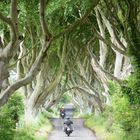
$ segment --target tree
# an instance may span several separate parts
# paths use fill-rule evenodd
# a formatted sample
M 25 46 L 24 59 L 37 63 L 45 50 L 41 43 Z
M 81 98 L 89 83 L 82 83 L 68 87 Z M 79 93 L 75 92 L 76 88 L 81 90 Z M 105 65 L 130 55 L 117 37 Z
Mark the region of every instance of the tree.
M 3 21 L 2 26 L 4 27 L 3 32 L 1 35 L 1 59 L 0 57 L 1 63 L 1 82 L 0 106 L 4 105 L 15 91 L 22 87 L 22 91 L 25 96 L 25 105 L 26 103 L 25 114 L 26 118 L 31 118 L 36 116 L 40 107 L 44 106 L 47 108 L 57 102 L 66 90 L 64 85 L 60 86 L 60 82 L 64 73 L 65 69 L 66 61 L 69 53 L 73 47 L 67 49 L 67 42 L 71 40 L 63 39 L 61 36 L 67 37 L 70 31 L 74 33 L 78 31 L 77 29 L 90 14 L 93 8 L 98 4 L 99 0 L 96 0 L 94 4 L 90 5 L 91 3 L 90 1 L 84 2 L 80 6 L 78 1 L 71 3 L 67 2 L 67 6 L 65 7 L 65 11 L 59 14 L 65 13 L 63 19 L 59 25 L 63 24 L 62 32 L 54 26 L 55 24 L 53 18 L 55 17 L 56 13 L 62 7 L 54 7 L 54 9 L 51 9 L 51 5 L 54 5 L 54 2 L 49 2 L 45 0 L 35 1 L 30 1 L 30 5 L 27 0 L 20 2 L 16 0 L 11 0 L 11 5 L 9 6 L 10 3 L 3 1 L 2 4 L 6 7 L 11 7 L 10 18 L 6 8 L 1 7 L 5 12 L 0 14 L 0 19 Z M 58 55 L 54 54 L 51 57 L 57 56 L 58 60 L 59 61 L 54 64 L 58 63 L 57 70 L 54 74 L 55 69 L 49 64 L 50 59 L 51 51 L 52 50 L 58 49 L 59 46 L 60 48 Z M 74 6 L 72 12 L 78 17 L 70 18 L 71 8 Z M 15 78 L 11 78 L 11 72 L 17 73 Z M 55 97 L 55 99 L 50 100 L 49 97 Z M 10 29 L 6 28 L 9 24 Z M 62 44 L 58 45 L 60 41 Z M 64 43 L 63 48 L 61 45 Z M 6 35 L 10 33 L 10 36 Z M 47 6 L 48 9 L 44 8 Z M 8 33 L 5 33 L 6 30 Z M 15 65 L 17 66 L 15 69 Z M 48 16 L 48 18 L 45 17 Z

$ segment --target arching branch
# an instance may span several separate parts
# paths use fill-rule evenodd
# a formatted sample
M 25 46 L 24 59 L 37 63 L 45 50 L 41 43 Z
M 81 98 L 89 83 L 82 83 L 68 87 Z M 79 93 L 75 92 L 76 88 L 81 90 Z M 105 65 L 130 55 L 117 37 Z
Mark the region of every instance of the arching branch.
M 40 21 L 42 29 L 44 36 L 45 41 L 49 40 L 51 36 L 50 32 L 49 31 L 47 23 L 45 20 L 45 10 L 46 4 L 46 0 L 40 0 Z M 47 0 L 47 1 L 48 1 L 49 0 Z

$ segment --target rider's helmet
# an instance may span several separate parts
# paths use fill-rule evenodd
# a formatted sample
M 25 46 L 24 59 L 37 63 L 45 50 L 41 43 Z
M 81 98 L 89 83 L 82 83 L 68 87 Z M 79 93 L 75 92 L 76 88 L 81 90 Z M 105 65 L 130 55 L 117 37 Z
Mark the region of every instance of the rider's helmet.
M 64 111 L 64 106 L 62 106 L 61 109 L 61 111 Z

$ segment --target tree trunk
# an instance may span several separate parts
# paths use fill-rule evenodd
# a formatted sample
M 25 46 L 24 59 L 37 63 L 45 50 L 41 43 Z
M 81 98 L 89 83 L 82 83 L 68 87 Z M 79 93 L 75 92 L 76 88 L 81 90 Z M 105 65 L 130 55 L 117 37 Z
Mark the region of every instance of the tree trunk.
M 32 108 L 32 103 L 31 105 L 28 103 L 26 103 L 25 108 L 25 121 L 27 124 L 36 120 L 37 119 L 38 109 L 37 109 L 33 107 Z M 27 100 L 27 102 L 28 102 L 28 101 Z
M 108 53 L 107 47 L 105 43 L 103 41 L 99 40 L 100 50 L 99 63 L 101 67 L 105 67 L 105 64 L 107 56 L 107 51 Z M 101 37 L 102 36 L 105 40 L 105 27 L 103 23 L 102 25 L 101 18 L 97 9 L 95 9 L 97 21 L 99 28 Z
M 116 56 L 115 63 L 114 72 L 114 76 L 118 78 L 119 79 L 121 79 L 121 71 L 122 65 L 123 55 L 116 51 L 115 50 Z
M 122 79 L 124 79 L 131 74 L 132 71 L 133 73 L 133 68 L 130 62 L 130 58 L 126 56 L 124 56 L 124 62 L 122 70 L 122 74 L 121 75 Z
M 0 89 L 1 91 L 4 87 L 3 88 L 3 83 L 5 79 L 8 79 L 9 75 L 9 73 L 5 62 L 1 60 L 0 61 Z

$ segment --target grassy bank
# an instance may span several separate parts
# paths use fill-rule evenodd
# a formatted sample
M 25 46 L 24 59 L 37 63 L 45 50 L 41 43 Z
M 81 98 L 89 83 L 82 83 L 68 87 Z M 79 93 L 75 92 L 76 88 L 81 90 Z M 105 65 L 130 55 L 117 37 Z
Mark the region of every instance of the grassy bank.
M 52 130 L 52 126 L 48 118 L 43 116 L 41 116 L 38 122 L 30 123 L 30 124 L 23 127 L 17 129 L 15 135 L 14 140 L 46 140 L 48 136 L 50 131 Z
M 117 129 L 117 126 L 115 126 L 115 132 L 112 127 L 110 130 L 108 127 L 108 123 L 109 123 L 104 117 L 91 115 L 90 116 L 86 116 L 84 117 L 86 121 L 85 120 L 85 125 L 92 130 L 93 130 L 93 131 L 99 140 L 122 140 L 122 133 L 118 127 L 118 131 Z

